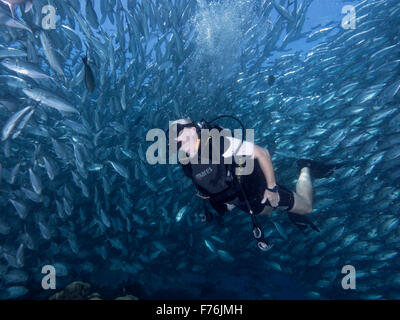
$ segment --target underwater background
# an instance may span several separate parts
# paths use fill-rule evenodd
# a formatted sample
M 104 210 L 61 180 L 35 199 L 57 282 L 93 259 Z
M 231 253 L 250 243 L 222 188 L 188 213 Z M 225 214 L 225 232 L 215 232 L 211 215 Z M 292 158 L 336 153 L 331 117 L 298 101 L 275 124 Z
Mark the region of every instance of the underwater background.
M 57 291 L 76 280 L 87 282 L 106 299 L 128 293 L 143 299 L 400 299 L 399 223 L 400 205 L 400 0 L 341 1 L 335 0 L 226 0 L 222 1 L 190 0 L 88 0 L 84 1 L 34 0 L 29 11 L 29 0 L 0 0 L 0 125 L 2 129 L 0 154 L 0 299 L 48 299 L 55 291 L 42 289 L 42 266 L 55 266 Z M 255 143 L 270 151 L 278 183 L 294 190 L 298 175 L 296 159 L 305 158 L 345 164 L 330 177 L 314 181 L 314 208 L 309 217 L 322 231 L 301 231 L 292 224 L 284 211 L 275 211 L 271 217 L 258 218 L 274 248 L 265 253 L 258 249 L 251 233 L 251 220 L 246 213 L 234 210 L 205 224 L 199 217 L 203 204 L 190 180 L 185 177 L 179 165 L 147 163 L 146 150 L 153 142 L 145 140 L 147 132 L 152 128 L 168 129 L 168 121 L 190 116 L 193 120 L 210 119 L 223 114 L 239 117 L 246 128 L 255 130 Z M 356 289 L 343 290 L 344 265 L 353 265 L 356 271 Z M 235 121 L 221 120 L 220 125 L 229 128 L 239 128 Z M 55 8 L 55 27 L 51 22 L 51 9 L 41 10 L 46 4 Z M 341 11 L 345 5 L 352 5 L 353 10 Z M 8 5 L 14 3 L 14 19 Z

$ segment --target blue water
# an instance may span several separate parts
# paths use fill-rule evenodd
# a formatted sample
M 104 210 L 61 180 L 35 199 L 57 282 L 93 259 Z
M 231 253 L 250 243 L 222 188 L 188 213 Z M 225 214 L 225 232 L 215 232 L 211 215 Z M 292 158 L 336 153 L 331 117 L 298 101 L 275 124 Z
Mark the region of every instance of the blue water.
M 89 26 L 92 37 L 88 37 L 68 7 L 52 0 L 57 8 L 57 28 L 46 33 L 59 52 L 65 76 L 57 75 L 44 53 L 39 37 L 40 27 L 33 28 L 38 10 L 46 1 L 38 1 L 28 14 L 16 8 L 16 18 L 32 27 L 33 33 L 0 26 L 0 49 L 13 48 L 28 51 L 24 41 L 29 41 L 38 55 L 35 63 L 29 55 L 21 60 L 34 63 L 54 79 L 36 81 L 1 66 L 0 123 L 2 129 L 16 111 L 32 104 L 35 113 L 15 139 L 9 137 L 1 142 L 0 223 L 0 299 L 46 299 L 56 291 L 41 289 L 43 265 L 56 265 L 58 290 L 77 280 L 90 283 L 93 291 L 108 299 L 125 294 L 133 294 L 142 299 L 398 299 L 400 280 L 399 238 L 400 124 L 400 3 L 395 0 L 351 1 L 326 0 L 297 1 L 297 5 L 309 3 L 303 27 L 284 48 L 281 43 L 294 26 L 272 6 L 269 16 L 262 16 L 261 11 L 269 1 L 133 1 L 132 21 L 127 23 L 128 3 L 120 0 L 106 2 L 115 19 L 105 18 L 100 28 L 91 27 L 82 1 L 80 15 Z M 298 176 L 296 159 L 305 158 L 345 164 L 329 178 L 313 180 L 314 194 L 313 212 L 309 216 L 322 232 L 301 231 L 291 224 L 285 212 L 276 210 L 271 217 L 260 217 L 259 221 L 274 247 L 269 252 L 261 252 L 252 237 L 251 220 L 247 214 L 236 209 L 208 223 L 201 222 L 198 215 L 203 209 L 202 200 L 195 196 L 196 190 L 178 165 L 151 165 L 146 160 L 146 151 L 151 143 L 145 140 L 147 132 L 154 128 L 167 129 L 168 121 L 189 117 L 195 120 L 210 119 L 223 114 L 234 115 L 255 132 L 255 143 L 270 151 L 278 183 L 294 191 Z M 80 114 L 60 113 L 44 103 L 27 97 L 21 87 L 10 82 L 11 76 L 18 76 L 32 86 L 57 94 L 78 110 Z M 357 29 L 345 31 L 341 26 L 343 5 L 356 5 Z M 97 87 L 91 94 L 86 91 L 81 58 L 87 52 Z M 342 289 L 342 267 L 351 264 L 356 270 L 356 289 Z M 28 169 L 35 171 L 42 184 L 41 200 L 32 202 L 24 189 L 35 190 Z M 80 39 L 82 50 L 65 36 L 61 23 L 72 27 Z M 54 180 L 50 179 L 42 157 L 48 158 L 58 168 Z M 328 34 L 312 41 L 307 40 L 314 31 L 334 27 Z M 10 199 L 26 207 L 27 217 L 20 217 Z M 66 159 L 61 159 L 54 145 L 54 139 L 66 149 Z M 233 120 L 220 120 L 221 127 L 239 128 Z M 15 181 L 10 181 L 10 174 L 19 162 L 21 166 Z M 103 14 L 98 0 L 94 5 L 99 22 Z M 283 27 L 274 44 L 273 26 Z M 8 109 L 1 100 L 14 101 L 16 109 Z M 118 171 L 109 161 L 121 165 L 129 177 Z M 272 222 L 277 223 L 288 236 L 284 239 Z M 279 2 L 292 13 L 294 3 Z M 176 218 L 178 211 L 187 206 L 181 221 Z M 274 85 L 268 85 L 267 75 L 275 75 Z M 158 12 L 158 17 L 148 14 L 148 6 Z M 39 222 L 49 230 L 49 240 Z M 73 209 L 69 216 L 64 200 Z M 19 273 L 17 279 L 10 279 L 13 272 Z M 205 240 L 213 245 L 213 250 L 207 247 Z M 26 234 L 33 240 L 29 246 Z M 101 169 L 88 169 L 101 164 Z M 79 166 L 79 154 L 84 164 Z

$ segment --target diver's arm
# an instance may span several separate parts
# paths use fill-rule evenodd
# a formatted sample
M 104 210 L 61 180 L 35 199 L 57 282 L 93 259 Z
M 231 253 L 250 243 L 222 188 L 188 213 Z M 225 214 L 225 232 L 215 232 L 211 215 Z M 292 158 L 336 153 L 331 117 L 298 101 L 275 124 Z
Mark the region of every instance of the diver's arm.
M 269 151 L 263 148 L 256 145 L 254 145 L 254 158 L 257 159 L 264 174 L 267 184 L 267 188 L 271 189 L 276 186 L 276 182 L 274 172 L 273 166 L 271 158 Z
M 234 143 L 232 144 L 241 144 L 239 150 L 235 153 L 239 156 L 251 156 L 258 160 L 259 163 L 262 170 L 267 183 L 267 187 L 271 189 L 276 185 L 276 182 L 271 158 L 269 152 L 265 149 L 261 147 L 250 142 L 246 141 L 241 142 L 241 141 L 237 139 L 233 139 Z M 230 153 L 226 152 L 226 154 L 232 154 L 234 157 L 233 151 L 236 146 L 231 149 Z

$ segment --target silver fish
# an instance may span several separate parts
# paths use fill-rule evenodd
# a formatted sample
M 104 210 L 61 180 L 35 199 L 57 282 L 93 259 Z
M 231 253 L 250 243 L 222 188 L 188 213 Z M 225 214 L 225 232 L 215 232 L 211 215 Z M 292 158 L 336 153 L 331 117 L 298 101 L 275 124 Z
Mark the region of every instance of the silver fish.
M 7 58 L 3 60 L 2 59 L 1 63 L 3 66 L 13 71 L 22 75 L 25 75 L 33 79 L 51 79 L 51 77 L 46 74 L 37 66 L 31 63 L 26 62 L 17 60 L 15 59 Z
M 39 176 L 36 175 L 30 167 L 29 172 L 30 181 L 34 191 L 39 195 L 42 193 L 42 184 L 40 179 Z
M 75 113 L 79 114 L 79 111 L 75 108 L 68 102 L 62 98 L 48 91 L 38 88 L 27 88 L 22 90 L 28 97 L 42 104 L 55 109 L 61 112 Z
M 129 172 L 126 168 L 119 164 L 113 161 L 108 161 L 117 173 L 126 179 L 129 179 Z
M 45 32 L 46 31 L 41 31 L 40 34 L 40 39 L 42 46 L 44 52 L 47 60 L 53 70 L 57 73 L 61 75 L 64 75 L 64 71 L 54 48 L 53 45 L 50 40 L 47 36 Z
M 30 111 L 32 107 L 30 106 L 28 106 L 24 108 L 17 112 L 11 117 L 9 119 L 4 126 L 2 130 L 2 141 L 3 141 L 7 140 L 10 135 L 12 131 L 15 127 L 20 119 L 28 112 Z

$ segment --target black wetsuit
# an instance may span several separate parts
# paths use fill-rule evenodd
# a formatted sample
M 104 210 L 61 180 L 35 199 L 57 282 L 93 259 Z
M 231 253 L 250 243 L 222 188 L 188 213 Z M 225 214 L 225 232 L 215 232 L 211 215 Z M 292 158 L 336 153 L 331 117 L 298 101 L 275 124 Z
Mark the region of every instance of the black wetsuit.
M 226 203 L 233 204 L 245 212 L 249 211 L 242 193 L 238 184 L 238 180 L 231 176 L 227 178 L 227 170 L 235 171 L 234 165 L 229 167 L 223 163 L 223 154 L 229 146 L 229 141 L 221 136 L 220 147 L 220 154 L 221 164 L 212 164 L 210 159 L 210 164 L 188 164 L 182 166 L 184 171 L 185 175 L 192 179 L 198 190 L 205 196 L 209 196 L 210 204 L 218 213 L 223 214 L 227 211 Z M 268 200 L 263 204 L 261 204 L 267 185 L 264 175 L 257 159 L 254 159 L 254 169 L 250 175 L 241 175 L 240 180 L 251 208 L 255 214 L 259 214 L 263 210 L 265 206 L 271 206 Z M 288 211 L 292 209 L 294 202 L 294 197 L 293 192 L 282 186 L 277 183 L 280 200 L 278 206 L 283 207 Z M 210 144 L 209 153 L 211 160 L 212 148 L 212 144 Z M 199 163 L 200 163 L 201 155 L 199 151 Z M 226 147 L 222 141 L 226 141 Z
M 254 159 L 254 169 L 252 173 L 253 174 L 241 176 L 241 180 L 248 200 L 251 208 L 253 212 L 257 214 L 263 211 L 265 206 L 272 206 L 267 198 L 266 203 L 262 204 L 261 202 L 264 196 L 264 193 L 267 187 L 266 179 L 257 159 Z M 279 200 L 278 207 L 282 207 L 289 212 L 293 207 L 294 203 L 294 196 L 292 191 L 281 185 L 277 183 L 279 196 Z M 248 211 L 245 202 L 239 198 L 231 203 L 237 206 L 244 211 Z

